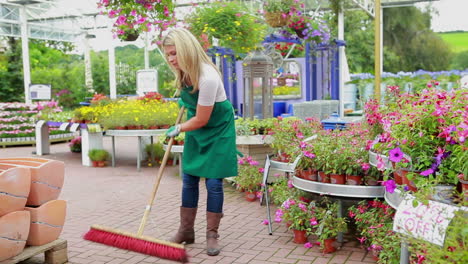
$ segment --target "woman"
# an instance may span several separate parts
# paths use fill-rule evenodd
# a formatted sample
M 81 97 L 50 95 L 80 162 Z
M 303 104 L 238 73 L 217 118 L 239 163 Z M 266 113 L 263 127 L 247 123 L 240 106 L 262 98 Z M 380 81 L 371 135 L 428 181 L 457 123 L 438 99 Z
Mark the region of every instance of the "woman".
M 180 226 L 178 232 L 171 241 L 178 243 L 194 244 L 194 223 L 197 211 L 199 196 L 199 179 L 204 177 L 207 190 L 207 210 L 206 214 L 207 226 L 206 236 L 207 240 L 207 254 L 211 256 L 218 255 L 220 251 L 218 247 L 218 229 L 223 213 L 223 203 L 224 199 L 223 186 L 223 178 L 237 175 L 236 137 L 235 132 L 233 107 L 227 99 L 219 71 L 204 51 L 198 41 L 188 30 L 180 28 L 171 30 L 163 40 L 162 44 L 166 58 L 176 76 L 176 84 L 181 96 L 179 103 L 187 108 L 187 122 L 171 127 L 165 134 L 170 137 L 176 136 L 181 132 L 186 132 L 183 156 L 183 172 L 182 205 L 180 209 Z

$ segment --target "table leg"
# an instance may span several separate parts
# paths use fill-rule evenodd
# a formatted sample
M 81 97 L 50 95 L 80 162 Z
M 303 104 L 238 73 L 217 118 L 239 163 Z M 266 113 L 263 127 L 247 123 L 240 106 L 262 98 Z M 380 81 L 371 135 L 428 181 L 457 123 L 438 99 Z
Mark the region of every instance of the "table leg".
M 140 171 L 140 167 L 141 153 L 141 145 L 142 141 L 141 136 L 138 136 L 138 146 L 137 161 L 137 170 Z
M 338 211 L 337 215 L 339 218 L 343 217 L 343 203 L 341 199 L 338 199 Z M 339 243 L 343 243 L 343 232 L 338 232 L 338 234 L 337 239 Z
M 405 242 L 401 242 L 400 257 L 400 264 L 407 264 L 409 263 L 409 259 L 408 244 Z
M 182 179 L 183 174 L 182 163 L 182 153 L 180 153 L 178 154 L 179 170 L 179 175 Z
M 115 136 L 111 136 L 112 140 L 112 167 L 115 167 Z

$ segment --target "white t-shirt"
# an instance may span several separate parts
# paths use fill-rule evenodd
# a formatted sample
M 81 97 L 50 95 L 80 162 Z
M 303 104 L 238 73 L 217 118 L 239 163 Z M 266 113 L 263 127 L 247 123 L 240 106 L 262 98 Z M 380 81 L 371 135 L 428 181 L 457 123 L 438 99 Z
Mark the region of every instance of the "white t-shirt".
M 220 76 L 216 70 L 212 66 L 208 64 L 203 64 L 201 73 L 199 81 L 199 89 L 198 104 L 205 106 L 212 106 L 216 102 L 221 102 L 227 99 L 222 80 Z

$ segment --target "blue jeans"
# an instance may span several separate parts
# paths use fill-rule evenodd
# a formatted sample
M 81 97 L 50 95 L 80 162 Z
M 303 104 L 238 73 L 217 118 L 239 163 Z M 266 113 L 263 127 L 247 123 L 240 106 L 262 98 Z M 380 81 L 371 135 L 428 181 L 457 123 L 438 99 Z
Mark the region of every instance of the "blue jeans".
M 223 211 L 224 192 L 223 191 L 223 179 L 205 178 L 205 184 L 207 191 L 207 211 L 214 213 L 222 213 Z M 189 175 L 184 173 L 183 176 L 182 199 L 182 207 L 193 208 L 198 208 L 199 192 L 199 185 L 200 177 Z

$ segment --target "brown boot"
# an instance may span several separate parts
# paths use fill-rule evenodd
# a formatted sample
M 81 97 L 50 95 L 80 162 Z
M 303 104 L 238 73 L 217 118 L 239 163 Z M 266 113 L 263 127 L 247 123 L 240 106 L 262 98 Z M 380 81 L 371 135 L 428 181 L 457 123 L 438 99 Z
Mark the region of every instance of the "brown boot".
M 219 254 L 220 250 L 218 246 L 218 230 L 221 218 L 223 217 L 223 213 L 216 213 L 208 212 L 207 210 L 207 230 L 206 234 L 207 240 L 207 255 L 211 256 L 215 256 Z
M 194 208 L 180 207 L 180 224 L 179 229 L 176 235 L 170 241 L 172 242 L 182 244 L 180 243 L 190 244 L 194 243 L 195 234 L 194 229 L 194 224 L 196 216 L 197 210 L 197 208 Z

